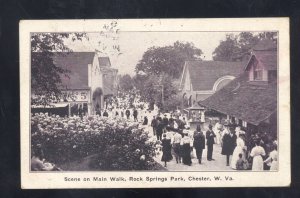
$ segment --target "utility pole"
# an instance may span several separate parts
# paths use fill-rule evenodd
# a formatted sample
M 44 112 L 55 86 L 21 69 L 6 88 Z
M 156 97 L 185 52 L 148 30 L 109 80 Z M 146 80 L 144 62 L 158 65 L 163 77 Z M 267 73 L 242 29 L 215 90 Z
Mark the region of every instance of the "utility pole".
M 162 83 L 161 87 L 162 85 L 162 105 L 164 105 L 164 85 Z

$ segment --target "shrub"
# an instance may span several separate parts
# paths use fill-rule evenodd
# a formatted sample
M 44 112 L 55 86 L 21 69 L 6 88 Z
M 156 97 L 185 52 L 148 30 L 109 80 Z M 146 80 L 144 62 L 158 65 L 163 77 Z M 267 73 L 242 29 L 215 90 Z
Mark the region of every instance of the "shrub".
M 116 119 L 106 118 L 95 116 L 84 117 L 82 121 L 80 118 L 68 118 L 68 119 L 57 117 L 38 114 L 32 117 L 31 130 L 31 146 L 32 152 L 36 152 L 42 150 L 43 157 L 48 161 L 58 164 L 75 161 L 91 155 L 97 155 L 91 165 L 102 170 L 152 170 L 156 163 L 153 159 L 154 154 L 154 147 L 152 142 L 148 141 L 148 132 L 138 127 L 138 125 L 120 118 Z

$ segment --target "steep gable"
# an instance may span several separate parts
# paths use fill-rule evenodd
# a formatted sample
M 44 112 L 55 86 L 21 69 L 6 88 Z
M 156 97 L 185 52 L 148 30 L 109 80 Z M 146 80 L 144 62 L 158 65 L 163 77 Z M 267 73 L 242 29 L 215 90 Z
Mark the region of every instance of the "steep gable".
M 234 62 L 212 61 L 202 61 L 199 60 L 195 61 L 186 61 L 186 66 L 189 72 L 192 86 L 194 91 L 208 90 L 212 90 L 215 83 L 218 79 L 224 76 L 232 76 L 236 77 L 238 76 L 243 72 L 244 68 L 245 62 Z

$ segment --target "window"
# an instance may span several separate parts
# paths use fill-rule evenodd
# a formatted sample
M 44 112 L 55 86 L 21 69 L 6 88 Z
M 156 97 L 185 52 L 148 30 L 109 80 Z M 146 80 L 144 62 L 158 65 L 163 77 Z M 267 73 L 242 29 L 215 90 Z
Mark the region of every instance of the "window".
M 257 80 L 260 81 L 258 80 L 263 80 L 263 69 L 258 67 L 258 63 L 256 60 L 253 65 L 253 80 Z

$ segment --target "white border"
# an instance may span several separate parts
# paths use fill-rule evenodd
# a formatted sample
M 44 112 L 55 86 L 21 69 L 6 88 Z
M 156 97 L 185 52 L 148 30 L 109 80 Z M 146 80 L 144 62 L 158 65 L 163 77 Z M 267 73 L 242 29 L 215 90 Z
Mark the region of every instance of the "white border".
M 289 18 L 253 18 L 233 19 L 225 18 L 223 19 L 128 19 L 117 20 L 119 27 L 122 31 L 279 31 L 279 91 L 278 95 L 279 99 L 279 107 L 278 111 L 279 119 L 278 127 L 279 133 L 279 172 L 273 172 L 210 172 L 140 172 L 136 171 L 132 172 L 72 172 L 30 173 L 28 164 L 30 159 L 29 154 L 30 143 L 29 142 L 29 127 L 30 97 L 29 93 L 30 79 L 30 46 L 30 32 L 97 32 L 105 24 L 113 20 L 42 20 L 20 21 L 20 116 L 21 114 L 20 122 L 21 130 L 20 134 L 21 142 L 21 188 L 26 189 L 55 188 L 152 188 L 179 187 L 247 187 L 284 186 L 289 186 L 291 181 L 290 136 L 290 81 L 289 28 Z M 153 177 L 183 177 L 187 180 L 189 176 L 202 177 L 229 176 L 233 178 L 233 181 L 226 181 L 224 178 L 222 181 L 182 182 L 110 182 L 85 182 L 81 180 L 80 182 L 65 182 L 63 178 L 67 176 L 83 178 L 121 176 L 128 178 L 129 176 L 144 177 L 148 176 Z

